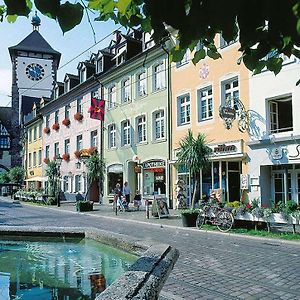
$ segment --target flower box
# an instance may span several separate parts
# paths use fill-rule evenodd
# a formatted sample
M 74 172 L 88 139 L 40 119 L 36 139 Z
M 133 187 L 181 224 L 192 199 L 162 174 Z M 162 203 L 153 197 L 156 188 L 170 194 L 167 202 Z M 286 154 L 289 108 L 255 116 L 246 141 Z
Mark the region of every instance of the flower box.
M 58 123 L 55 123 L 52 125 L 52 129 L 58 131 L 60 127 Z
M 78 121 L 82 121 L 83 117 L 83 115 L 79 112 L 78 112 L 74 114 L 74 119 Z
M 50 128 L 49 127 L 45 127 L 43 130 L 45 134 L 49 134 L 50 132 Z
M 66 153 L 62 155 L 62 159 L 66 161 L 69 161 L 70 157 L 71 156 L 67 153 Z
M 82 151 L 78 150 L 74 152 L 74 154 L 76 158 L 80 158 L 81 152 Z
M 88 149 L 88 153 L 91 155 L 95 152 L 97 151 L 97 147 L 91 147 Z
M 70 124 L 70 119 L 67 118 L 63 120 L 62 122 L 63 126 L 64 124 L 67 128 Z
M 46 157 L 46 158 L 43 159 L 44 163 L 47 164 L 50 162 L 50 159 Z
M 259 218 L 255 217 L 250 213 L 246 212 L 245 214 L 241 215 L 239 214 L 235 216 L 236 221 L 237 220 L 254 221 L 267 222 L 271 223 L 288 224 L 299 224 L 299 220 L 296 218 L 290 215 L 288 219 L 285 219 L 283 215 L 280 213 L 272 213 L 270 217 L 268 218 L 263 218 L 265 217 Z

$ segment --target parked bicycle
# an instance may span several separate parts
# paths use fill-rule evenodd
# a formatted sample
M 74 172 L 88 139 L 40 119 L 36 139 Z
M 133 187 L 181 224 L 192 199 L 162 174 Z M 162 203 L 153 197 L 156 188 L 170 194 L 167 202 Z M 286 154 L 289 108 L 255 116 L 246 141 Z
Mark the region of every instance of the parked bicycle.
M 229 231 L 232 227 L 234 222 L 234 218 L 231 212 L 213 203 L 207 203 L 201 208 L 200 208 L 198 216 L 196 221 L 196 225 L 200 230 L 204 224 L 209 223 L 213 225 L 216 225 L 219 230 L 223 232 L 225 232 Z

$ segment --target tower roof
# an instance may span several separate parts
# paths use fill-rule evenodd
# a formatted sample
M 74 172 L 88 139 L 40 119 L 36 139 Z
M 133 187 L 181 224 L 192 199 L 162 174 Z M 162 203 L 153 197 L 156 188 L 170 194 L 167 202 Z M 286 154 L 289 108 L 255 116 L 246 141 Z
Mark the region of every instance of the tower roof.
M 54 50 L 42 36 L 36 29 L 32 32 L 24 39 L 18 44 L 9 48 L 11 58 L 13 54 L 17 51 L 24 51 L 37 52 L 47 54 L 52 54 L 58 58 L 59 59 L 61 55 L 58 51 Z

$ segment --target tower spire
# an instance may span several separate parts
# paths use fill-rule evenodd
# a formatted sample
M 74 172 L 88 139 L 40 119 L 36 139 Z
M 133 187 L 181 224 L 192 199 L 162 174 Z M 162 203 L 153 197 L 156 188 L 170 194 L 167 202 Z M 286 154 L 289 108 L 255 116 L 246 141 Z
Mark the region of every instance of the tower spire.
M 31 23 L 33 26 L 33 30 L 39 31 L 39 26 L 41 25 L 41 21 L 38 15 L 37 16 L 37 11 L 36 11 L 34 16 L 32 18 Z

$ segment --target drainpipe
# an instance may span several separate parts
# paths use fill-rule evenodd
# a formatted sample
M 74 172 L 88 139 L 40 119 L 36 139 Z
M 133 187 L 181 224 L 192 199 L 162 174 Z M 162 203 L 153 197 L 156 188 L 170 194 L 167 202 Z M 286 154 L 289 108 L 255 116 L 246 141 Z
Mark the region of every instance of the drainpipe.
M 168 85 L 167 90 L 168 103 L 167 108 L 167 118 L 168 122 L 167 127 L 168 141 L 168 165 L 167 163 L 168 169 L 168 183 L 169 183 L 168 187 L 169 207 L 173 209 L 172 188 L 172 177 L 171 166 L 169 162 L 172 158 L 172 104 L 171 106 L 172 100 L 171 79 L 171 68 L 170 55 L 169 51 L 165 48 L 165 42 L 164 40 L 161 44 L 162 49 L 166 52 L 168 61 L 167 74 Z

